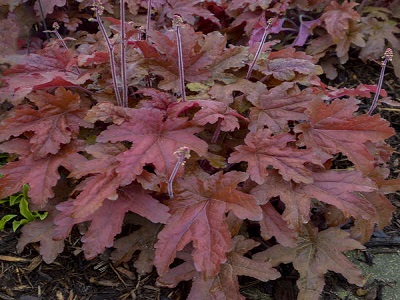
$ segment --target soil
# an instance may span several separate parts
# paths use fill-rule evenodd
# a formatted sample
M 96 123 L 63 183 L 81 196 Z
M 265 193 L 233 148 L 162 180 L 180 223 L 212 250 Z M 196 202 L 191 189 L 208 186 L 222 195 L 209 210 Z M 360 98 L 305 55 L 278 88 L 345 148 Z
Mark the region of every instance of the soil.
M 141 277 L 136 274 L 133 265 L 133 261 L 117 266 L 113 265 L 109 259 L 109 252 L 90 261 L 85 260 L 80 247 L 79 232 L 75 231 L 66 242 L 66 248 L 53 264 L 47 264 L 42 261 L 35 245 L 29 245 L 22 254 L 17 254 L 16 249 L 19 234 L 7 229 L 0 232 L 0 299 L 8 300 L 17 299 L 24 300 L 55 299 L 59 300 L 156 299 L 172 299 L 177 300 L 186 299 L 191 284 L 184 282 L 174 289 L 165 289 L 157 287 L 155 283 L 157 276 L 155 270 L 145 277 Z M 289 265 L 279 267 L 283 277 L 275 281 L 265 283 L 249 278 L 241 278 L 240 282 L 242 294 L 248 299 L 253 300 L 260 299 L 295 300 L 297 291 L 295 284 L 298 273 Z M 389 196 L 392 202 L 398 209 L 393 218 L 392 224 L 382 231 L 375 234 L 367 245 L 367 249 L 363 255 L 364 264 L 374 264 L 373 254 L 378 250 L 382 253 L 392 253 L 400 250 L 400 193 L 396 193 Z M 321 299 L 348 299 L 348 294 L 364 297 L 356 299 L 382 299 L 382 290 L 386 288 L 385 284 L 373 282 L 362 290 L 350 285 L 338 274 L 329 273 L 326 277 L 326 286 Z M 375 84 L 379 78 L 380 66 L 371 62 L 366 64 L 358 60 L 350 60 L 350 62 L 340 68 L 338 78 L 328 83 L 338 87 L 353 87 L 361 83 Z M 395 108 L 382 104 L 375 113 L 379 113 L 392 124 L 398 134 L 390 138 L 389 142 L 395 151 L 390 162 L 391 176 L 395 178 L 399 177 L 400 143 L 400 108 Z M 393 100 L 400 101 L 400 80 L 393 74 L 393 70 L 389 64 L 385 78 L 384 87 Z M 364 111 L 368 110 L 370 99 L 365 99 L 365 103 L 360 106 L 360 110 Z M 342 297 L 338 290 L 348 291 L 346 295 Z

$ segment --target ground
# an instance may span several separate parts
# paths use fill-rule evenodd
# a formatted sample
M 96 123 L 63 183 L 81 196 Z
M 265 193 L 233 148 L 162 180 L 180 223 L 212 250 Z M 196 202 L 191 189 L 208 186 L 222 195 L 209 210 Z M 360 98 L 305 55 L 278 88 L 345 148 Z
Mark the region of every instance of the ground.
M 64 300 L 151 299 L 172 299 L 176 300 L 185 299 L 189 290 L 190 284 L 184 282 L 174 289 L 165 289 L 157 287 L 155 283 L 157 276 L 155 271 L 142 278 L 136 274 L 132 262 L 116 266 L 111 263 L 108 256 L 109 252 L 90 261 L 85 260 L 80 249 L 79 235 L 78 231 L 74 232 L 66 243 L 66 249 L 53 264 L 47 264 L 43 262 L 34 245 L 29 245 L 22 254 L 17 254 L 16 249 L 19 234 L 8 229 L 0 232 L 0 299 L 9 300 L 15 299 L 26 300 L 51 299 Z M 326 275 L 327 283 L 321 299 L 359 299 L 396 300 L 397 295 L 384 297 L 386 290 L 390 290 L 399 276 L 394 276 L 393 281 L 389 282 L 376 273 L 374 280 L 368 282 L 365 288 L 361 289 L 348 285 L 340 275 L 330 274 Z M 398 209 L 393 218 L 392 224 L 374 236 L 368 244 L 365 252 L 355 254 L 354 259 L 362 268 L 369 265 L 374 265 L 374 255 L 381 260 L 400 250 L 400 193 L 390 195 L 391 201 Z M 296 272 L 289 266 L 281 266 L 281 271 L 284 276 L 276 281 L 265 283 L 249 278 L 242 278 L 240 283 L 242 293 L 247 299 L 254 300 L 268 299 L 287 300 L 296 299 L 296 291 L 295 282 L 297 278 Z M 380 66 L 371 62 L 367 64 L 355 59 L 350 61 L 340 69 L 338 78 L 328 83 L 338 87 L 353 87 L 361 83 L 374 84 L 378 81 Z M 391 122 L 398 134 L 388 140 L 395 151 L 390 164 L 392 172 L 392 177 L 397 177 L 399 172 L 400 146 L 400 108 L 392 108 L 384 105 L 378 108 L 384 118 Z M 384 86 L 393 100 L 400 101 L 400 80 L 393 75 L 393 70 L 389 64 Z M 359 109 L 367 111 L 369 99 L 365 99 L 365 103 Z M 376 272 L 372 269 L 368 269 L 369 274 Z

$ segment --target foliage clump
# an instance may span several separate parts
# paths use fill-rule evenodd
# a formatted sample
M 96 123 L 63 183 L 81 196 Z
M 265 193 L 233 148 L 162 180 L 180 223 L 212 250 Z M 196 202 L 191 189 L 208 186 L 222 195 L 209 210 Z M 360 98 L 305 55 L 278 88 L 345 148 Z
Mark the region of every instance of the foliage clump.
M 17 0 L 7 5 L 1 25 L 13 44 L 3 39 L 0 55 L 8 64 L 1 77 L 0 100 L 13 104 L 0 123 L 0 150 L 14 157 L 0 169 L 0 198 L 6 198 L 20 191 L 22 186 L 29 184 L 29 204 L 33 210 L 48 211 L 47 219 L 32 221 L 23 227 L 18 246 L 20 253 L 28 243 L 39 242 L 44 261 L 51 264 L 64 249 L 64 241 L 76 224 L 87 223 L 88 229 L 81 238 L 86 259 L 91 259 L 113 246 L 112 258 L 115 263 L 129 261 L 136 250 L 140 252 L 135 264 L 138 274 L 146 274 L 156 267 L 160 286 L 174 287 L 181 281 L 193 281 L 189 299 L 240 299 L 238 276 L 250 276 L 266 282 L 281 276 L 275 267 L 282 263 L 291 263 L 298 272 L 299 299 L 318 299 L 324 285 L 324 274 L 329 271 L 340 273 L 351 283 L 363 286 L 362 273 L 343 255 L 345 251 L 364 248 L 374 229 L 389 225 L 394 208 L 385 195 L 400 188 L 399 179 L 389 179 L 388 162 L 393 149 L 384 141 L 396 133 L 380 115 L 359 111 L 360 99 L 387 94 L 380 87 L 362 84 L 356 87 L 339 89 L 322 83 L 321 77 L 333 78 L 337 75 L 335 66 L 348 60 L 350 51 L 358 53 L 360 58 L 369 62 L 380 57 L 389 45 L 393 50 L 395 73 L 400 75 L 398 28 L 394 23 L 399 17 L 391 4 L 386 7 L 365 6 L 357 10 L 357 3 L 346 1 L 205 1 L 179 0 L 127 1 L 123 9 L 113 2 L 97 1 L 94 6 L 88 1 L 48 1 L 43 6 L 39 0 L 34 3 L 32 18 L 17 18 L 29 11 Z M 42 29 L 53 36 L 48 40 L 32 37 L 23 42 L 24 29 L 38 22 L 55 25 L 52 30 Z M 126 235 L 120 235 L 127 214 L 137 227 Z M 272 247 L 261 246 L 255 239 L 269 241 Z

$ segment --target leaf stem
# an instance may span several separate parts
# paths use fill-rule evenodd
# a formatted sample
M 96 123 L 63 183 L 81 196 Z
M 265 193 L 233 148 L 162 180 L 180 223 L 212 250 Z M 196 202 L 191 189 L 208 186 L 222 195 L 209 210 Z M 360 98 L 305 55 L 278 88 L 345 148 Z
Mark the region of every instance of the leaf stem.
M 272 18 L 267 21 L 267 25 L 264 30 L 263 35 L 262 37 L 256 53 L 255 55 L 252 63 L 248 70 L 246 77 L 247 80 L 249 80 L 252 72 L 254 68 L 262 49 L 264 43 L 268 34 L 268 30 L 269 30 L 273 22 Z
M 168 194 L 171 200 L 172 199 L 174 198 L 173 187 L 172 185 L 175 177 L 178 171 L 180 166 L 183 165 L 186 159 L 190 158 L 190 150 L 188 147 L 184 146 L 182 147 L 181 147 L 176 151 L 174 153 L 178 158 L 178 160 L 174 168 L 168 181 Z
M 117 101 L 118 106 L 123 106 L 123 105 L 117 82 L 117 74 L 116 67 L 114 50 L 101 19 L 101 16 L 104 10 L 102 3 L 98 0 L 93 5 L 93 7 L 96 13 L 96 19 L 103 36 L 104 36 L 109 54 L 110 62 L 112 77 L 113 85 Z
M 173 26 L 175 29 L 176 37 L 177 41 L 178 59 L 178 66 L 179 76 L 180 86 L 182 98 L 182 102 L 186 102 L 185 81 L 184 69 L 183 56 L 182 43 L 180 29 L 183 22 L 182 18 L 178 15 L 174 15 L 173 20 Z
M 389 61 L 392 61 L 393 57 L 393 52 L 391 48 L 387 48 L 382 58 L 381 66 L 382 66 L 378 83 L 374 98 L 370 107 L 367 113 L 370 116 L 377 106 L 380 93 L 382 86 L 385 73 L 386 66 Z
M 127 83 L 126 64 L 126 39 L 125 18 L 125 0 L 120 0 L 120 7 L 121 29 L 121 73 L 122 95 L 122 106 L 127 107 L 128 107 L 128 87 Z

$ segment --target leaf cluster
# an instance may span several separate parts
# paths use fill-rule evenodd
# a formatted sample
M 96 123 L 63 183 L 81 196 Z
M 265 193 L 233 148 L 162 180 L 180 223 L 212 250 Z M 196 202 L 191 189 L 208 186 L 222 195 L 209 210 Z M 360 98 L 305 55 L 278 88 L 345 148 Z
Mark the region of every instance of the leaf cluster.
M 298 272 L 299 299 L 318 299 L 324 287 L 324 274 L 329 271 L 340 273 L 351 283 L 362 286 L 364 282 L 361 272 L 345 257 L 344 252 L 362 248 L 376 228 L 381 229 L 389 224 L 394 208 L 386 195 L 400 189 L 400 179 L 389 179 L 388 162 L 393 150 L 385 141 L 396 132 L 379 114 L 369 115 L 359 109 L 360 98 L 368 98 L 379 89 L 375 86 L 363 84 L 353 88 L 338 88 L 326 85 L 320 78 L 335 76 L 334 64 L 347 61 L 350 49 L 357 50 L 362 59 L 377 59 L 389 45 L 397 56 L 400 48 L 395 37 L 399 32 L 393 22 L 400 17 L 390 8 L 365 7 L 358 11 L 355 2 L 282 0 L 278 1 L 199 1 L 179 0 L 127 1 L 127 22 L 120 21 L 118 4 L 104 0 L 96 2 L 97 22 L 93 22 L 91 4 L 87 1 L 48 1 L 41 9 L 36 0 L 32 10 L 26 10 L 22 1 L 10 1 L 0 25 L 16 45 L 2 48 L 0 55 L 7 63 L 2 73 L 0 91 L 1 100 L 12 108 L 3 114 L 0 126 L 0 151 L 12 157 L 0 170 L 0 199 L 11 197 L 29 184 L 29 193 L 23 197 L 31 209 L 49 212 L 45 220 L 35 220 L 23 226 L 17 248 L 20 253 L 30 243 L 40 242 L 39 250 L 45 262 L 52 263 L 63 250 L 65 241 L 77 224 L 87 224 L 87 231 L 80 233 L 85 259 L 92 259 L 112 247 L 111 259 L 117 264 L 129 261 L 139 252 L 134 264 L 138 274 L 143 275 L 157 268 L 159 286 L 174 287 L 181 281 L 193 281 L 188 299 L 244 299 L 239 290 L 239 276 L 249 276 L 265 282 L 281 277 L 277 265 L 290 262 Z M 23 30 L 39 22 L 49 25 L 57 21 L 49 41 L 34 36 L 24 45 Z M 128 91 L 127 103 L 118 101 L 116 95 Z M 184 24 L 172 24 L 177 13 L 183 18 Z M 2 47 L 11 42 L 0 40 Z M 395 72 L 400 60 L 394 60 Z M 104 26 L 105 37 L 99 27 Z

